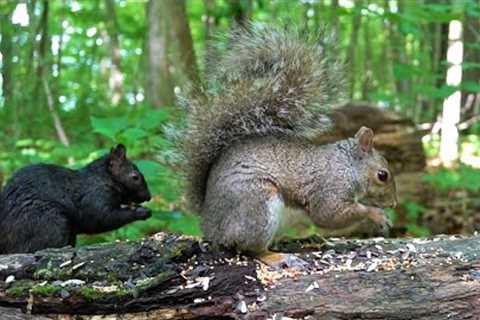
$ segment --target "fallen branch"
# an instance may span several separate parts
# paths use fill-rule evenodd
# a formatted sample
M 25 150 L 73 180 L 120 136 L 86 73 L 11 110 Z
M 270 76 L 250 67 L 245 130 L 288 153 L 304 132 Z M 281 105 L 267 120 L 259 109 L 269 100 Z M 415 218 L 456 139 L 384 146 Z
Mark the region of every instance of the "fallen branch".
M 278 250 L 294 252 L 309 264 L 304 270 L 286 269 L 272 272 L 255 260 L 226 253 L 215 252 L 193 239 L 171 235 L 159 234 L 142 242 L 118 243 L 77 248 L 49 249 L 32 254 L 0 255 L 0 310 L 3 319 L 20 319 L 24 313 L 43 315 L 37 319 L 60 319 L 61 315 L 87 315 L 81 319 L 89 319 L 91 315 L 101 314 L 122 315 L 122 319 L 198 319 L 241 318 L 264 319 L 277 314 L 293 318 L 334 319 L 473 319 L 480 314 L 480 237 L 441 237 L 428 240 L 413 239 L 389 240 L 377 239 L 356 241 L 334 240 L 329 244 L 310 240 L 279 243 Z

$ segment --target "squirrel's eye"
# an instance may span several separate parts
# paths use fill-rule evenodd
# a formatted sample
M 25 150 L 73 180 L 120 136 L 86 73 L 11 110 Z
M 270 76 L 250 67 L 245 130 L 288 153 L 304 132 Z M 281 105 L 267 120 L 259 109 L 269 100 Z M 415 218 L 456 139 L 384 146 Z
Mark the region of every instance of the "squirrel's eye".
M 387 171 L 385 170 L 380 170 L 377 172 L 377 176 L 380 181 L 385 182 L 388 180 L 389 175 Z

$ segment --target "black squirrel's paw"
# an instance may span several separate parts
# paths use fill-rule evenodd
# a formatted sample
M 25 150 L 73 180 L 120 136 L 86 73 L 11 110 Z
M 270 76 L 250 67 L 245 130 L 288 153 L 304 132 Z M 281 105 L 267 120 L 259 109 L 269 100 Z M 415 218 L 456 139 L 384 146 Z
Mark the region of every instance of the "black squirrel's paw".
M 300 258 L 293 254 L 285 253 L 269 253 L 258 258 L 262 262 L 270 267 L 274 269 L 292 268 L 297 269 L 304 269 L 310 264 L 304 260 Z
M 135 210 L 137 216 L 139 220 L 145 220 L 151 217 L 152 216 L 151 211 L 149 208 L 147 208 L 139 206 L 140 207 L 136 207 Z

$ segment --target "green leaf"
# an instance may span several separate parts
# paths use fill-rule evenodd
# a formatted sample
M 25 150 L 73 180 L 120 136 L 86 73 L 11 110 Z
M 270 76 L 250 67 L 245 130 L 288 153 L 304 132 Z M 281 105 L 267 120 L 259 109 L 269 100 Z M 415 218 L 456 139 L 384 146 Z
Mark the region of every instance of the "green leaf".
M 139 122 L 139 125 L 143 128 L 147 130 L 150 130 L 158 128 L 159 129 L 162 123 L 164 123 L 169 117 L 169 112 L 168 108 L 163 108 L 159 110 L 153 110 L 149 111 L 148 115 L 143 117 Z
M 119 135 L 119 139 L 124 142 L 128 145 L 131 145 L 139 142 L 139 140 L 143 139 L 149 136 L 148 132 L 140 128 L 129 128 L 125 130 Z
M 142 173 L 147 176 L 153 176 L 157 174 L 161 171 L 162 167 L 159 163 L 149 160 L 137 160 L 139 161 L 135 161 L 135 163 L 139 168 Z
M 427 210 L 426 208 L 415 202 L 411 201 L 408 201 L 402 204 L 406 210 L 407 214 L 407 220 L 412 222 L 416 222 L 417 218 Z
M 462 83 L 461 88 L 463 90 L 470 92 L 480 92 L 480 84 L 476 82 L 470 81 L 466 81 Z
M 100 134 L 113 140 L 116 140 L 116 136 L 123 130 L 128 127 L 128 120 L 126 116 L 121 117 L 99 118 L 91 116 L 90 121 L 91 119 L 91 125 L 94 131 L 95 132 Z

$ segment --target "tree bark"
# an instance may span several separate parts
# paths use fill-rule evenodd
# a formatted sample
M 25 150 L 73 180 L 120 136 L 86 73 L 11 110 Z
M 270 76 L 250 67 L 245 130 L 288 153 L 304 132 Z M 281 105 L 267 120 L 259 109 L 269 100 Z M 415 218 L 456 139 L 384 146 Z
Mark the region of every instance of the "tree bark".
M 163 234 L 138 242 L 120 243 L 77 248 L 49 249 L 35 253 L 0 256 L 0 303 L 3 319 L 22 319 L 22 312 L 30 313 L 32 319 L 64 319 L 69 315 L 86 315 L 81 319 L 94 319 L 93 315 L 110 314 L 109 319 L 263 319 L 282 316 L 294 318 L 323 319 L 472 319 L 480 313 L 480 259 L 477 249 L 480 245 L 480 237 L 440 237 L 429 239 L 411 239 L 333 240 L 327 244 L 316 239 L 299 240 L 279 243 L 275 248 L 284 252 L 293 252 L 307 263 L 302 269 L 271 270 L 255 260 L 209 249 L 206 245 L 189 238 Z
M 111 55 L 111 66 L 109 80 L 109 85 L 111 92 L 111 101 L 114 106 L 118 104 L 121 100 L 123 95 L 123 75 L 121 71 L 121 60 L 120 47 L 118 33 L 118 25 L 116 13 L 114 0 L 105 0 L 106 16 L 107 16 L 106 23 L 106 27 L 108 35 L 110 45 Z
M 391 24 L 394 23 L 387 18 L 390 10 L 389 5 L 389 1 L 383 2 L 384 16 L 382 23 L 383 30 L 382 47 L 381 51 L 380 62 L 378 66 L 378 77 L 379 85 L 382 86 L 382 91 L 394 91 L 393 79 L 392 56 L 393 56 L 392 51 L 390 39 L 392 29 Z
M 187 76 L 189 82 L 196 83 L 199 81 L 198 69 L 194 50 L 192 37 L 187 16 L 185 0 L 172 0 L 167 2 L 170 4 L 167 5 L 171 11 L 170 15 L 173 17 L 171 27 L 171 32 L 175 50 L 178 54 L 174 55 L 178 60 L 176 64 L 179 68 L 180 74 Z
M 158 108 L 167 105 L 173 105 L 174 101 L 174 83 L 169 69 L 171 64 L 168 54 L 170 39 L 169 33 L 170 23 L 169 25 L 170 18 L 169 1 L 163 1 L 149 0 L 147 6 L 147 14 L 148 26 L 146 48 L 147 59 L 146 60 L 146 96 L 148 101 L 154 106 Z
M 366 20 L 363 27 L 364 43 L 364 53 L 363 70 L 362 75 L 363 73 L 362 82 L 363 80 L 362 87 L 362 99 L 368 101 L 370 92 L 372 88 L 373 75 L 372 64 L 373 66 L 372 48 L 370 36 L 369 22 Z
M 361 10 L 363 6 L 363 2 L 361 0 L 355 1 L 355 2 L 352 14 L 352 28 L 350 36 L 350 41 L 348 51 L 350 82 L 350 98 L 354 98 L 355 91 L 356 69 L 356 52 L 358 49 L 358 40 L 359 30 L 361 26 L 362 18 Z
M 12 43 L 12 27 L 10 19 L 11 17 L 11 12 L 7 12 L 0 15 L 0 33 L 1 37 L 0 48 L 0 52 L 2 56 L 2 67 L 1 71 L 2 77 L 2 93 L 4 100 L 4 106 L 9 110 L 14 108 L 13 101 L 13 93 L 12 70 L 12 58 L 13 54 Z
M 339 17 L 338 16 L 339 0 L 332 0 L 330 9 L 331 19 L 331 26 L 336 38 L 339 39 L 341 34 Z
M 10 119 L 12 125 L 4 128 L 5 132 L 8 132 L 13 135 L 15 141 L 17 141 L 20 133 L 18 107 L 18 97 L 15 93 L 15 84 L 13 80 L 15 77 L 14 66 L 12 62 L 12 57 L 14 56 L 13 41 L 13 34 L 16 32 L 10 20 L 15 7 L 13 3 L 5 6 L 3 11 L 0 15 L 0 34 L 1 38 L 0 47 L 0 52 L 2 56 L 2 67 L 0 71 L 2 78 L 3 111 L 6 117 Z
M 458 144 L 459 134 L 457 126 L 460 120 L 461 112 L 461 92 L 458 90 L 448 97 L 444 99 L 442 117 L 442 129 L 440 143 L 440 159 L 445 167 L 451 167 L 459 158 Z M 463 46 L 462 33 L 463 33 L 461 21 L 456 20 L 452 20 L 449 25 L 449 46 L 447 52 L 447 61 L 449 65 L 447 71 L 446 84 L 450 86 L 457 87 L 461 84 L 462 78 Z
M 243 25 L 247 22 L 251 20 L 253 12 L 253 5 L 252 0 L 231 0 L 229 4 L 230 4 L 231 14 L 230 16 L 233 16 L 234 20 L 234 22 L 238 25 Z
M 464 114 L 469 117 L 473 116 L 480 113 L 480 49 L 477 44 L 480 43 L 480 19 L 476 16 L 470 14 L 466 12 L 464 23 L 464 63 L 470 63 L 474 65 L 474 67 L 464 68 L 463 81 L 465 88 L 462 92 L 462 106 L 465 106 Z M 477 0 L 477 5 L 480 5 L 480 4 Z
M 214 33 L 215 29 L 218 25 L 218 20 L 215 12 L 216 10 L 216 2 L 213 0 L 204 0 L 203 2 L 205 7 L 205 11 L 204 30 L 204 42 L 205 46 L 204 55 L 204 64 L 205 66 L 209 64 L 209 57 L 213 54 L 214 50 L 214 46 L 212 46 L 212 36 Z
M 406 38 L 402 31 L 400 27 L 400 22 L 397 20 L 394 25 L 391 23 L 391 30 L 389 30 L 390 40 L 390 46 L 392 55 L 391 60 L 394 61 L 394 71 L 396 65 L 398 69 L 405 68 L 408 64 L 406 49 Z M 410 89 L 411 79 L 405 79 L 405 76 L 395 78 L 395 85 L 397 96 L 402 100 L 408 99 L 410 96 Z M 406 3 L 404 0 L 397 0 L 398 10 L 396 14 L 400 17 L 404 12 L 404 7 Z M 408 115 L 409 108 L 404 108 L 403 112 Z

